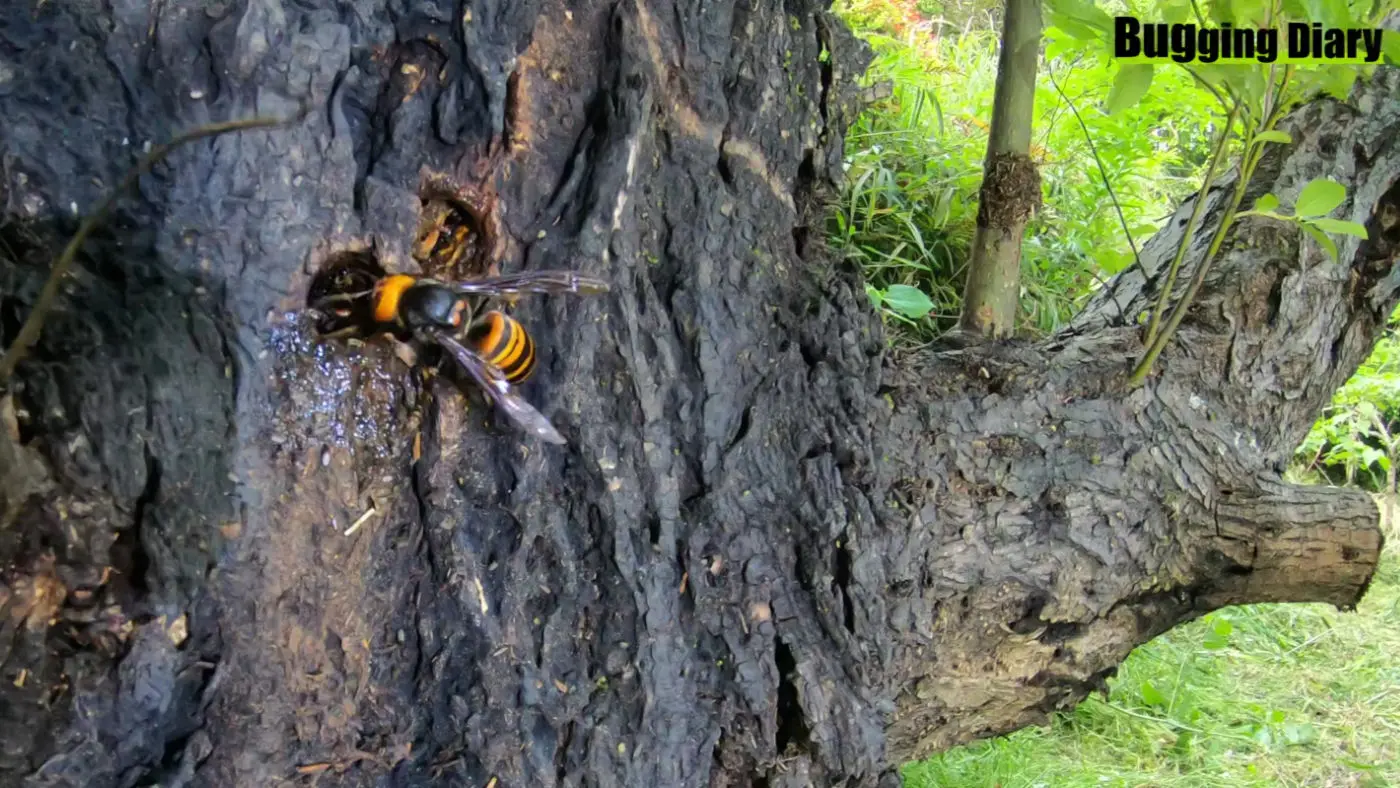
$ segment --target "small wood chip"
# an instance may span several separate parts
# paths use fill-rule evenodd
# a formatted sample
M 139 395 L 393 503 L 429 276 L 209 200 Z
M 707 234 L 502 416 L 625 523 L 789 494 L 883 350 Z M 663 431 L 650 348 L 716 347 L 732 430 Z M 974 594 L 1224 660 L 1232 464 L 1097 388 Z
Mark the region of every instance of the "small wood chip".
M 477 594 L 480 607 L 483 614 L 487 614 L 489 609 L 483 586 L 479 578 L 473 578 L 473 580 Z
M 344 532 L 344 536 L 350 536 L 364 523 L 371 517 L 377 513 L 377 509 L 372 501 L 370 508 L 352 523 Z
M 188 620 L 186 614 L 182 614 L 167 628 L 167 634 L 172 644 L 178 647 L 184 643 L 188 636 Z

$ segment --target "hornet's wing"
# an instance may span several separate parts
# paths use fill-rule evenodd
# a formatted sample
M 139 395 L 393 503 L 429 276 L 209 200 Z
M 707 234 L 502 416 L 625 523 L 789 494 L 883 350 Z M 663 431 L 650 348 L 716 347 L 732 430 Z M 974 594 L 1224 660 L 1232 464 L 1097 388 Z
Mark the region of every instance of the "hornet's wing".
M 431 337 L 449 352 L 485 392 L 495 405 L 500 408 L 515 424 L 544 441 L 561 445 L 567 442 L 544 416 L 520 396 L 511 386 L 501 371 L 492 366 L 477 354 L 444 332 L 434 332 Z
M 511 295 L 524 293 L 547 294 L 563 294 L 568 293 L 586 295 L 605 293 L 611 289 L 605 280 L 568 270 L 545 270 L 486 277 L 447 284 L 459 293 L 487 295 Z

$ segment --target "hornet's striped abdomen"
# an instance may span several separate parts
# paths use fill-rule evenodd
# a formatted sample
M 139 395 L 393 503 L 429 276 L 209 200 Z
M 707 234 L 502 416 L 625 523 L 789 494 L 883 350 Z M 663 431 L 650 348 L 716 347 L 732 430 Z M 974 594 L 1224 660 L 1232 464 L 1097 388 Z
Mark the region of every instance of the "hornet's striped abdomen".
M 528 378 L 535 368 L 535 347 L 532 339 L 519 322 L 501 312 L 493 310 L 485 314 L 469 333 L 468 340 L 473 349 L 483 358 L 502 372 L 510 383 L 519 383 Z
M 379 280 L 375 285 L 373 292 L 373 317 L 376 322 L 382 324 L 388 324 L 393 322 L 398 318 L 399 312 L 400 300 L 404 293 L 412 287 L 416 281 L 415 277 L 400 274 L 385 277 Z

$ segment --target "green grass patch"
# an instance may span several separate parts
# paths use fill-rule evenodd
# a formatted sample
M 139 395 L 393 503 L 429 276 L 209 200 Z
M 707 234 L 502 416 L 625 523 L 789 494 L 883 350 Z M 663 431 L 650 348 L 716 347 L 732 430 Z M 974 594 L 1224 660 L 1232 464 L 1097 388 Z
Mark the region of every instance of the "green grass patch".
M 960 748 L 905 769 L 908 788 L 998 786 L 1002 788 L 1132 786 L 1219 788 L 1278 786 L 1400 786 L 1400 550 L 1388 547 L 1372 587 L 1355 612 L 1344 613 L 1322 604 L 1271 604 L 1226 608 L 1173 630 L 1134 650 L 1111 681 L 1107 700 L 1094 695 L 1044 728 L 1030 729 Z

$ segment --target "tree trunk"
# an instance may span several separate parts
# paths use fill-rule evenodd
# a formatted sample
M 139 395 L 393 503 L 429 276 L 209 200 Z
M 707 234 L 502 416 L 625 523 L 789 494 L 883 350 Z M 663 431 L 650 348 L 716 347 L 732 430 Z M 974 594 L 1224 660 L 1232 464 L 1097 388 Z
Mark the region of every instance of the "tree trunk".
M 1296 142 L 1270 148 L 1254 194 L 1272 190 L 1287 204 L 1307 180 L 1325 172 L 1349 187 L 1338 216 L 1366 223 L 1373 240 L 1343 239 L 1340 266 L 1292 227 L 1245 219 L 1146 387 L 1119 388 L 1141 346 L 1137 327 L 1190 203 L 1068 331 L 1039 343 L 950 346 L 891 360 L 856 274 L 824 257 L 818 198 L 839 164 L 864 50 L 819 4 L 554 3 L 228 4 L 24 4 L 0 24 L 0 147 L 4 165 L 3 328 L 7 342 L 32 303 L 51 251 L 144 145 L 206 120 L 313 110 L 292 129 L 238 133 L 176 152 L 94 241 L 5 400 L 0 518 L 0 774 L 6 784 L 660 786 L 897 784 L 896 765 L 960 742 L 1038 722 L 1096 688 L 1136 644 L 1221 604 L 1272 600 L 1357 601 L 1380 551 L 1376 506 L 1360 491 L 1285 486 L 1277 476 L 1320 407 L 1364 358 L 1395 301 L 1400 119 L 1394 68 L 1345 103 L 1318 101 L 1282 124 Z M 385 343 L 316 343 L 300 310 L 316 268 L 346 249 L 368 249 L 387 267 L 406 271 L 421 193 L 446 187 L 475 212 L 503 270 L 569 266 L 610 280 L 608 297 L 523 299 L 515 310 L 539 342 L 539 372 L 524 390 L 571 442 L 564 448 L 529 441 L 447 376 L 419 379 Z M 1204 230 L 1219 216 L 1220 191 L 1212 191 Z
M 969 263 L 959 327 L 982 337 L 1005 338 L 1015 334 L 1020 292 L 1020 263 L 1025 230 L 1029 218 L 1041 204 L 1041 185 L 1038 168 L 1029 155 L 1034 115 L 1034 99 L 1042 29 L 1040 0 L 1007 0 L 998 66 L 996 88 L 977 217 L 977 227 Z

